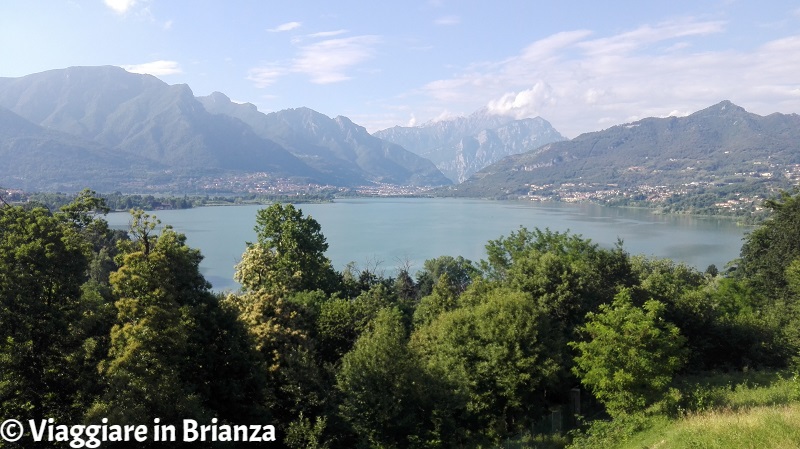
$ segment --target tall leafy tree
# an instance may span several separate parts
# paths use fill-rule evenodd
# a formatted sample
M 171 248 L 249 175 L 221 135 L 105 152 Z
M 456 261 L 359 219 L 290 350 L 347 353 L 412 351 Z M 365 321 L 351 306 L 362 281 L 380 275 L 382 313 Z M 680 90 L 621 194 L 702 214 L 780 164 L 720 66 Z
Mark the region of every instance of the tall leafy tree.
M 267 290 L 273 293 L 283 294 L 299 291 L 321 289 L 328 291 L 333 290 L 336 277 L 329 260 L 325 255 L 328 245 L 318 222 L 311 217 L 304 217 L 302 211 L 292 206 L 277 203 L 257 213 L 255 230 L 257 235 L 257 242 L 249 244 L 236 271 L 236 279 L 247 290 Z
M 120 268 L 110 276 L 117 312 L 116 323 L 111 330 L 110 348 L 107 359 L 100 364 L 100 371 L 105 381 L 106 391 L 89 413 L 89 418 L 107 417 L 121 423 L 142 423 L 157 417 L 167 423 L 189 418 L 203 419 L 213 413 L 222 419 L 251 419 L 250 407 L 255 414 L 263 403 L 263 381 L 259 381 L 258 361 L 250 350 L 250 340 L 232 312 L 220 305 L 219 298 L 209 292 L 209 285 L 199 271 L 200 252 L 185 245 L 185 236 L 167 227 L 157 233 L 159 222 L 141 211 L 134 211 L 131 230 L 132 240 L 121 242 L 121 252 L 117 259 Z
M 531 231 L 521 228 L 507 236 L 486 244 L 488 259 L 482 262 L 482 268 L 488 279 L 527 293 L 538 302 L 542 309 L 563 324 L 568 331 L 583 322 L 586 313 L 595 309 L 599 304 L 611 302 L 619 288 L 633 283 L 628 255 L 622 249 L 620 241 L 613 250 L 600 249 L 598 245 L 578 235 L 535 229 Z

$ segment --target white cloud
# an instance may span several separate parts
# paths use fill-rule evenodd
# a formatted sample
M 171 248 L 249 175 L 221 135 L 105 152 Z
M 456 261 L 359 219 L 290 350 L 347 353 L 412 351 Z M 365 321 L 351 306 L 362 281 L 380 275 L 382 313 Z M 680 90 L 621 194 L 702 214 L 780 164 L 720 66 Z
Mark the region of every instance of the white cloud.
M 349 31 L 345 29 L 341 29 L 339 30 L 320 32 L 314 33 L 306 35 L 307 38 L 321 38 L 332 37 L 344 34 L 348 32 Z
M 146 63 L 133 65 L 123 65 L 122 68 L 131 73 L 148 74 L 155 76 L 160 76 L 184 73 L 180 67 L 178 62 L 175 61 L 159 60 Z
M 308 74 L 314 84 L 326 84 L 344 81 L 351 78 L 346 72 L 352 67 L 373 57 L 374 53 L 374 47 L 381 41 L 378 36 L 365 35 L 345 38 L 325 40 L 301 47 L 298 57 L 293 61 L 291 71 Z
M 137 0 L 104 0 L 104 3 L 115 12 L 118 14 L 124 14 L 134 6 L 137 2 Z
M 654 26 L 646 25 L 631 31 L 604 38 L 583 42 L 577 45 L 584 49 L 588 55 L 617 54 L 623 54 L 656 42 L 692 36 L 702 36 L 719 33 L 724 30 L 724 23 L 719 21 L 698 22 L 688 20 L 684 21 L 666 22 Z
M 280 25 L 274 28 L 269 29 L 266 31 L 273 32 L 284 32 L 293 30 L 298 28 L 302 26 L 301 22 L 294 21 L 292 22 L 288 22 Z
M 291 43 L 297 46 L 297 55 L 289 61 L 274 62 L 250 69 L 247 78 L 258 88 L 268 87 L 278 81 L 278 79 L 289 73 L 301 73 L 309 76 L 313 84 L 328 84 L 340 82 L 352 79 L 348 72 L 359 64 L 372 58 L 375 52 L 374 47 L 381 42 L 381 37 L 372 35 L 367 35 L 321 40 L 307 44 L 303 43 L 306 38 L 322 38 L 338 36 L 349 31 L 341 30 L 319 32 L 291 39 Z M 362 70 L 362 73 L 379 73 L 379 70 Z
M 727 99 L 757 113 L 800 111 L 800 85 L 795 74 L 800 73 L 800 36 L 786 36 L 747 50 L 714 50 L 707 47 L 707 36 L 726 34 L 724 22 L 684 19 L 637 27 L 633 30 L 605 36 L 597 36 L 589 30 L 565 31 L 533 42 L 517 54 L 504 59 L 464 68 L 453 77 L 432 81 L 410 94 L 423 97 L 428 101 L 415 109 L 418 119 L 424 119 L 422 112 L 445 104 L 465 115 L 485 105 L 495 113 L 512 114 L 517 117 L 539 115 L 552 122 L 557 129 L 569 137 L 621 122 L 633 117 L 666 116 L 672 113 L 698 110 Z M 407 116 L 396 119 L 402 124 Z
M 269 65 L 250 69 L 248 73 L 247 79 L 253 82 L 256 87 L 261 88 L 267 87 L 273 84 L 286 73 L 285 69 L 276 65 Z
M 456 25 L 461 23 L 461 21 L 460 17 L 451 15 L 450 16 L 446 16 L 438 18 L 433 22 L 437 25 L 441 25 L 445 26 Z
M 489 112 L 499 115 L 509 115 L 518 118 L 523 118 L 541 115 L 541 111 L 555 102 L 552 93 L 552 88 L 546 83 L 542 81 L 537 81 L 535 85 L 529 89 L 524 90 L 517 93 L 506 93 L 499 99 L 490 101 L 487 105 Z

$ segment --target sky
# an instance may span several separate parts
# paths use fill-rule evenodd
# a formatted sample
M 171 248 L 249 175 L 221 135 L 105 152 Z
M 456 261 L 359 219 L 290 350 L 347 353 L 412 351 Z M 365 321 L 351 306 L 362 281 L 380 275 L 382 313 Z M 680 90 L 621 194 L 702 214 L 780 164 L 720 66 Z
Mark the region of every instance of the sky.
M 568 138 L 647 117 L 683 116 L 727 99 L 756 114 L 800 113 L 800 3 L 788 1 L 686 0 L 658 1 L 418 0 L 390 1 L 148 0 L 4 0 L 0 6 L 0 77 L 13 77 L 73 66 L 116 65 L 132 72 L 151 74 L 169 84 L 188 84 L 197 97 L 220 91 L 235 101 L 253 103 L 264 113 L 305 106 L 332 117 L 343 114 L 372 132 L 394 126 L 411 126 L 468 114 L 485 107 L 489 112 L 523 118 L 541 116 Z

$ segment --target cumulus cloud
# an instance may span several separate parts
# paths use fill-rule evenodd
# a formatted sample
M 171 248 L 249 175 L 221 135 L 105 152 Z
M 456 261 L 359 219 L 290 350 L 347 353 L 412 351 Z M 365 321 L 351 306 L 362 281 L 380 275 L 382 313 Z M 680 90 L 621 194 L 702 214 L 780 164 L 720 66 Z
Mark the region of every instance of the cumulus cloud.
M 133 65 L 123 65 L 122 68 L 131 73 L 148 74 L 155 76 L 160 76 L 178 74 L 183 73 L 178 62 L 165 60 L 159 60 L 146 63 Z
M 293 30 L 298 28 L 302 26 L 301 22 L 294 21 L 292 22 L 288 22 L 280 25 L 274 28 L 269 29 L 266 31 L 273 32 L 284 32 Z
M 534 86 L 529 89 L 523 90 L 517 93 L 507 93 L 498 99 L 490 101 L 487 105 L 488 112 L 499 115 L 507 115 L 522 118 L 540 115 L 543 108 L 554 103 L 552 89 L 546 82 L 538 81 Z
M 576 30 L 557 33 L 531 43 L 515 55 L 499 60 L 466 67 L 452 77 L 429 82 L 412 93 L 428 101 L 414 112 L 421 116 L 421 111 L 445 104 L 466 114 L 485 105 L 491 112 L 519 117 L 539 115 L 552 122 L 559 131 L 570 137 L 626 121 L 633 117 L 664 116 L 699 110 L 727 98 L 755 113 L 792 112 L 800 110 L 800 85 L 795 74 L 800 73 L 800 35 L 787 35 L 746 50 L 714 49 L 707 46 L 707 36 L 726 34 L 725 22 L 681 19 L 636 27 L 631 30 L 604 36 L 590 30 Z

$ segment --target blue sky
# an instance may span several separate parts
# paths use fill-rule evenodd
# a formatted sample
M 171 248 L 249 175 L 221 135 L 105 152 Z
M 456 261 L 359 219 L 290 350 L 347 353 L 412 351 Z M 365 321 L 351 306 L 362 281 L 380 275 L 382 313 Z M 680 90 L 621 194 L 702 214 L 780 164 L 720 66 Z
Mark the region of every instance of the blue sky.
M 583 1 L 429 0 L 394 2 L 340 1 L 194 0 L 6 0 L 0 7 L 0 76 L 11 77 L 76 65 L 118 65 L 135 72 L 153 74 L 169 84 L 187 83 L 198 97 L 219 90 L 238 102 L 252 102 L 263 112 L 306 106 L 330 116 L 344 115 L 371 131 L 468 114 L 480 108 L 520 118 L 542 116 L 568 137 L 651 116 L 685 115 L 726 99 L 759 114 L 800 112 L 800 3 L 784 1 Z

